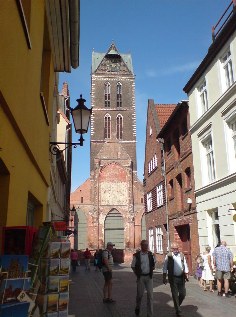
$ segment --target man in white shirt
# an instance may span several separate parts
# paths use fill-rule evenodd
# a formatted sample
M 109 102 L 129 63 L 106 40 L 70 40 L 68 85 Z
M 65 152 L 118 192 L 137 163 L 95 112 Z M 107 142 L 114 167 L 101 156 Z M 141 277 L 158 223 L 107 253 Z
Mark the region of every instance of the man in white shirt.
M 152 252 L 148 251 L 148 240 L 141 240 L 141 251 L 137 251 L 133 256 L 131 267 L 137 277 L 137 288 L 136 303 L 135 314 L 138 316 L 140 312 L 140 307 L 145 288 L 147 291 L 147 317 L 152 317 L 153 315 L 153 271 L 155 268 L 155 258 Z
M 186 295 L 185 281 L 188 281 L 188 274 L 189 272 L 186 260 L 183 254 L 179 252 L 179 247 L 177 243 L 173 243 L 171 246 L 172 251 L 166 255 L 163 267 L 163 283 L 167 285 L 167 271 L 168 273 L 168 280 L 170 284 L 171 291 L 174 304 L 177 316 L 183 316 L 180 307 Z

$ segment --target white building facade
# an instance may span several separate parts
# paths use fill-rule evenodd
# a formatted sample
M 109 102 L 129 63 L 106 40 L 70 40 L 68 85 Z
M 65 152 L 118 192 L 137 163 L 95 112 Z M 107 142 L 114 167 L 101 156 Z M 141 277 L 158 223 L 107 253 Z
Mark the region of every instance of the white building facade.
M 232 5 L 229 19 L 218 34 L 213 37 L 213 42 L 209 49 L 207 54 L 184 88 L 184 91 L 188 94 L 189 100 L 190 120 L 194 169 L 195 185 L 195 191 L 197 207 L 199 239 L 201 252 L 207 244 L 214 248 L 220 240 L 225 240 L 228 246 L 235 255 L 236 253 L 236 222 L 233 221 L 233 215 L 236 214 L 236 12 L 235 1 Z

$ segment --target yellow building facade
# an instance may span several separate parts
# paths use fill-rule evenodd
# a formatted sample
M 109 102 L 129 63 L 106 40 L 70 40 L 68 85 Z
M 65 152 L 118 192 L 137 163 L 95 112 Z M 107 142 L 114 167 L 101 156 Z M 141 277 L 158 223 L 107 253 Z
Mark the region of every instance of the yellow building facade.
M 72 33 L 69 10 L 73 10 L 74 15 L 79 15 L 79 1 L 74 1 L 74 7 L 69 9 L 69 1 L 64 1 L 64 7 L 59 11 L 60 1 L 55 4 L 51 0 L 39 1 L 10 0 L 0 2 L 0 126 L 0 229 L 4 226 L 12 226 L 31 225 L 38 226 L 44 221 L 50 220 L 48 201 L 48 190 L 51 185 L 50 174 L 52 159 L 49 150 L 49 144 L 53 127 L 55 107 L 53 107 L 53 99 L 57 93 L 58 72 L 63 71 L 70 72 L 71 66 L 75 69 L 78 65 L 78 58 L 71 58 L 74 56 L 78 57 L 78 40 L 73 50 L 69 44 L 77 39 L 79 26 L 75 22 Z

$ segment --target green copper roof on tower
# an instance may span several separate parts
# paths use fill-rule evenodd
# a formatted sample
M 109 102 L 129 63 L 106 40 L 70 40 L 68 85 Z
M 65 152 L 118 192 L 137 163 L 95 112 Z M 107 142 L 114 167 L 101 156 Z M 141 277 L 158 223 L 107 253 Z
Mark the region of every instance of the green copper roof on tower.
M 120 54 L 114 43 L 113 42 L 106 53 L 101 53 L 95 52 L 93 49 L 92 56 L 92 73 L 94 73 L 96 71 L 103 59 L 105 57 L 109 58 L 110 57 L 114 57 L 116 56 L 123 59 L 124 62 L 131 73 L 133 74 L 133 72 L 132 59 L 131 54 Z

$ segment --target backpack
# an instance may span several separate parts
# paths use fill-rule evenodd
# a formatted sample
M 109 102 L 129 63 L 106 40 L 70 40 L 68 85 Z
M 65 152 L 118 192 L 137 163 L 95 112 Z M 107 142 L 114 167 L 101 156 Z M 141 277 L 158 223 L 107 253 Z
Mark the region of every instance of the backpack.
M 99 252 L 97 256 L 97 266 L 100 270 L 102 268 L 103 264 L 103 251 L 99 251 Z
M 110 252 L 108 250 L 103 250 L 102 253 L 102 265 L 104 266 L 105 265 L 104 260 L 103 253 L 106 251 L 108 252 L 108 261 L 110 257 Z

